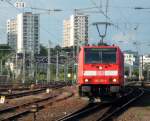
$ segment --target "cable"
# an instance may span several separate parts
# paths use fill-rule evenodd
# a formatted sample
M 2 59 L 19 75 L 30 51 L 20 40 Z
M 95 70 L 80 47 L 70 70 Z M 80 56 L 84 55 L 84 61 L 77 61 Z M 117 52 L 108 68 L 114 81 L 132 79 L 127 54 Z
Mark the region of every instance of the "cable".
M 106 18 L 110 20 L 110 17 L 109 17 L 103 12 L 99 6 L 97 6 L 97 4 L 92 0 L 90 0 L 94 6 L 98 9 L 100 10 L 98 11 L 106 17 Z
M 41 27 L 41 29 L 47 33 L 48 33 L 49 37 L 52 37 L 49 35 L 51 35 L 57 40 L 59 40 L 59 38 L 55 37 L 57 36 L 47 30 L 46 28 Z
M 122 19 L 123 18 L 124 21 L 126 22 L 126 25 L 128 23 L 129 24 L 129 22 L 128 19 L 124 15 L 120 7 L 117 8 L 120 14 Z M 133 39 L 132 37 L 130 40 L 132 41 L 135 41 L 135 43 L 138 43 L 138 39 Z M 140 47 L 139 48 L 137 44 L 135 45 L 135 47 L 137 51 L 140 50 Z M 136 29 L 134 29 L 135 31 L 134 34 L 137 34 L 135 33 L 137 31 L 137 26 Z M 131 31 L 133 31 L 132 29 Z M 130 25 L 131 26 L 131 24 Z M 134 35 L 134 36 L 136 36 Z M 115 2 L 115 1 L 114 1 Z M 135 24 L 135 23 L 134 23 Z M 133 42 L 134 43 L 134 42 Z M 133 44 L 134 45 L 134 44 Z
M 114 22 L 110 19 L 111 18 L 107 16 L 97 5 L 93 0 L 90 0 L 92 3 L 99 11 L 101 13 L 108 19 L 109 19 L 109 20 L 112 24 L 113 26 L 122 31 L 123 31 L 118 25 L 114 24 Z M 107 4 L 108 4 L 108 3 L 107 2 Z

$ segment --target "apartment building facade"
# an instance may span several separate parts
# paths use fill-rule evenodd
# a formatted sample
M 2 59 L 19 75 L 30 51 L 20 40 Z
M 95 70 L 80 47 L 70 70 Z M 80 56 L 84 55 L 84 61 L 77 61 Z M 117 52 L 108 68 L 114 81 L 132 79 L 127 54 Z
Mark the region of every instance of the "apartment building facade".
M 40 38 L 40 31 L 39 26 L 40 28 L 39 19 L 39 14 L 33 14 L 30 12 L 24 12 L 26 13 L 22 13 L 18 14 L 16 18 L 7 21 L 7 37 L 8 45 L 9 45 L 16 50 L 17 53 L 23 53 L 25 51 L 26 53 L 30 53 L 32 52 L 36 54 L 39 54 L 40 50 L 40 46 L 39 42 Z
M 63 21 L 63 47 L 78 46 L 82 45 L 86 45 L 88 42 L 88 16 L 81 14 L 74 14 L 76 15 L 72 15 L 71 14 L 70 19 L 66 20 Z
M 17 23 L 16 19 L 10 19 L 8 20 L 7 21 L 7 42 L 10 47 L 14 50 L 18 49 L 17 48 Z

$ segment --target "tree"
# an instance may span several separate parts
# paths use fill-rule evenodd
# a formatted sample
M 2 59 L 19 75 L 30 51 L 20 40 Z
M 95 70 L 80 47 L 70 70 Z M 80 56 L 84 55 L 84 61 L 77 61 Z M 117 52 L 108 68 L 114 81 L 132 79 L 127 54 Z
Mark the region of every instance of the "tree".
M 9 45 L 2 44 L 1 46 L 0 44 L 0 59 L 4 59 L 6 56 L 10 54 L 11 51 L 12 53 L 11 47 L 7 46 Z
M 48 52 L 47 48 L 42 45 L 40 45 L 40 55 L 45 56 L 49 55 L 48 54 Z
M 139 75 L 139 69 L 137 68 L 133 70 L 133 76 L 134 74 L 137 78 Z

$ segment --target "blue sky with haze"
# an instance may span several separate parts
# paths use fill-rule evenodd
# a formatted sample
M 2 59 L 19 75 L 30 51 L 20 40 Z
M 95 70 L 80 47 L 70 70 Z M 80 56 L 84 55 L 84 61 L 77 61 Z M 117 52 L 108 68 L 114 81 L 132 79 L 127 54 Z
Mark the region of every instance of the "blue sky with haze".
M 112 21 L 108 20 L 109 21 L 115 25 L 116 26 L 110 26 L 108 29 L 107 37 L 105 38 L 105 42 L 109 42 L 107 43 L 112 44 L 114 43 L 118 45 L 124 50 L 130 49 L 134 50 L 138 50 L 141 53 L 150 53 L 150 45 L 150 33 L 150 9 L 148 10 L 134 10 L 134 7 L 138 6 L 145 7 L 150 7 L 150 0 L 109 0 L 108 16 L 109 16 L 111 20 Z M 74 9 L 79 8 L 95 7 L 96 6 L 92 3 L 94 2 L 97 6 L 101 6 L 103 11 L 105 8 L 105 2 L 106 0 L 24 0 L 22 1 L 26 2 L 28 8 L 24 9 L 24 11 L 31 11 L 35 13 L 41 13 L 40 18 L 40 42 L 45 45 L 47 45 L 47 41 L 50 40 L 53 42 L 53 45 L 60 44 L 60 46 L 62 42 L 63 26 L 63 20 L 69 18 L 70 15 L 73 14 Z M 4 1 L 0 1 L 0 43 L 6 43 L 6 20 L 14 17 L 23 10 L 19 10 L 9 4 L 3 0 Z M 102 14 L 98 13 L 85 13 L 89 15 L 89 42 L 92 43 L 97 43 L 99 39 L 97 31 L 95 26 L 90 25 L 94 22 L 101 21 L 105 21 L 105 17 Z M 61 9 L 64 11 L 57 13 L 53 13 L 53 12 L 49 14 L 46 12 L 35 10 L 31 10 L 29 7 L 45 8 L 50 9 Z M 10 1 L 13 5 L 16 1 L 17 0 L 10 0 Z M 98 11 L 98 9 L 93 9 L 93 11 Z M 137 43 L 136 45 L 134 44 Z

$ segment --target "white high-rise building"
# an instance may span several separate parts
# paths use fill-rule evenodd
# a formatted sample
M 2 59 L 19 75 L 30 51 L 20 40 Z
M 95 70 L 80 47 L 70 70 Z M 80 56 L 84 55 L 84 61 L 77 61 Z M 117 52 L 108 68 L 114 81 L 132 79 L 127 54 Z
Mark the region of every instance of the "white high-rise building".
M 17 51 L 18 53 L 22 53 L 24 49 L 27 53 L 30 52 L 39 53 L 40 49 L 39 44 L 39 14 L 33 14 L 30 12 L 25 12 L 27 13 L 22 13 L 17 15 Z
M 63 33 L 63 47 L 70 46 L 71 46 L 70 40 L 71 38 L 70 34 L 71 36 L 70 31 L 71 31 L 70 27 L 71 25 L 70 24 L 70 20 L 64 20 L 63 23 L 64 28 Z
M 72 15 L 71 14 L 70 19 L 66 20 L 63 21 L 63 26 L 64 28 L 63 31 L 64 29 L 63 34 L 63 47 L 75 46 L 80 45 L 78 46 L 82 45 L 86 45 L 88 42 L 88 16 L 81 14 L 75 14 L 77 15 Z
M 7 42 L 10 47 L 15 50 L 16 50 L 17 46 L 17 26 L 16 19 L 10 19 L 8 20 L 7 21 Z
M 8 20 L 7 23 L 7 33 L 8 43 L 12 48 L 16 48 L 17 53 L 23 53 L 24 49 L 25 50 L 27 54 L 29 52 L 39 53 L 40 49 L 39 38 L 40 33 L 39 28 L 39 14 L 33 14 L 30 12 L 24 12 L 26 13 L 21 13 L 17 15 L 16 19 Z
M 146 55 L 144 55 L 140 56 L 140 65 L 143 66 L 143 69 L 149 68 L 150 66 L 150 55 L 148 54 Z
M 139 57 L 138 52 L 130 51 L 132 50 L 126 50 L 128 51 L 124 51 L 124 62 L 125 66 L 130 66 L 134 68 L 138 68 L 139 66 Z

